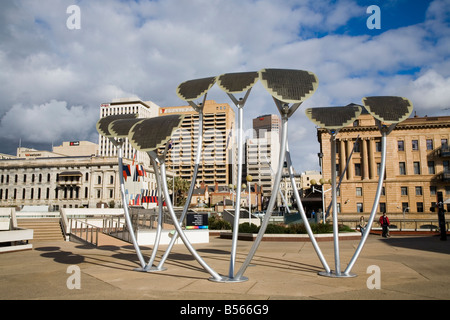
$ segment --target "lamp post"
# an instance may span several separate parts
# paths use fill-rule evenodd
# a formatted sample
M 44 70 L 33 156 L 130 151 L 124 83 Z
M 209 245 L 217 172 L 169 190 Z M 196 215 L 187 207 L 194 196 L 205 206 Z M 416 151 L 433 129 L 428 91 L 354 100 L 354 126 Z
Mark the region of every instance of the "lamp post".
M 251 223 L 251 183 L 253 179 L 251 175 L 247 175 L 246 180 L 248 184 L 249 201 L 249 226 Z

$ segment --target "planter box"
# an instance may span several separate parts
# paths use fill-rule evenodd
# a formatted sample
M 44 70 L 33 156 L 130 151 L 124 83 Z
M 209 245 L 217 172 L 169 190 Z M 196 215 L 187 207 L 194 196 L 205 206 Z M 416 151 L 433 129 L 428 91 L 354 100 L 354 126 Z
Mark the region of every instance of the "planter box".
M 264 234 L 262 241 L 291 241 L 295 242 L 310 241 L 309 234 Z M 346 233 L 339 233 L 339 240 L 358 240 L 361 236 L 360 232 L 350 232 Z M 255 241 L 257 234 L 249 233 L 238 233 L 238 240 Z M 320 241 L 333 241 L 333 233 L 327 234 L 314 234 L 315 239 L 319 242 Z M 225 232 L 220 232 L 220 238 L 228 239 L 232 239 L 232 232 Z

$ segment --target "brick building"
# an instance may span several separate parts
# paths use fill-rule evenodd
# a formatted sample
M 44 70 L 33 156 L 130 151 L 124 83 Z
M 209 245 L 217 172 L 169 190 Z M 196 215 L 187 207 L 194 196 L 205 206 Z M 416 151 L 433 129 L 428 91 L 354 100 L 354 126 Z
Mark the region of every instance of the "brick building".
M 442 193 L 444 200 L 447 200 L 446 211 L 450 211 L 450 152 L 449 148 L 450 132 L 450 116 L 438 117 L 416 117 L 410 118 L 399 124 L 387 137 L 387 147 L 386 170 L 383 188 L 377 212 L 398 213 L 408 212 L 413 213 L 431 213 L 435 205 L 438 193 Z M 337 136 L 337 175 L 338 181 L 346 166 L 347 159 L 355 146 L 352 158 L 344 175 L 340 189 L 337 194 L 338 213 L 370 213 L 373 203 L 378 182 L 378 175 L 381 159 L 381 135 L 372 117 L 364 111 L 359 118 L 351 125 L 340 130 Z M 331 168 L 330 135 L 325 129 L 318 129 L 317 133 L 323 159 L 323 177 L 327 182 L 331 177 Z M 325 194 L 325 205 L 327 208 L 331 201 L 331 192 Z

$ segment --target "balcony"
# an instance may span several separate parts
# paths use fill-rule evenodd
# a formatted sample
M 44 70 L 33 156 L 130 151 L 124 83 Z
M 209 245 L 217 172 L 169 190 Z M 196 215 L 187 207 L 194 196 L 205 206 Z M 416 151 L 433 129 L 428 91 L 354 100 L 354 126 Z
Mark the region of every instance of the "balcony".
M 440 150 L 439 151 L 440 156 L 443 157 L 450 157 L 450 147 L 448 146 L 442 146 Z
M 58 179 L 58 185 L 63 186 L 72 186 L 81 185 L 81 181 L 82 173 L 78 171 L 66 171 L 68 172 L 63 172 L 59 174 Z

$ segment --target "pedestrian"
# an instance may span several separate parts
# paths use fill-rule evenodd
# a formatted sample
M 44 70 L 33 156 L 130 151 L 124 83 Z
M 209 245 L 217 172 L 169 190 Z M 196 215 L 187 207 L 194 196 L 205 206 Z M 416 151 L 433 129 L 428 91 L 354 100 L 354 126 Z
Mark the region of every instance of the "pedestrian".
M 365 221 L 364 216 L 361 216 L 360 219 L 359 226 L 361 234 L 362 235 L 364 235 L 365 229 L 366 231 L 367 223 Z
M 379 221 L 381 226 L 382 226 L 382 236 L 385 237 L 390 237 L 389 232 L 389 226 L 390 224 L 389 219 L 386 215 L 386 212 L 383 212 L 383 215 L 381 216 Z

